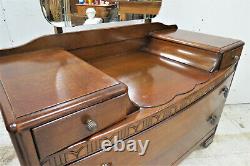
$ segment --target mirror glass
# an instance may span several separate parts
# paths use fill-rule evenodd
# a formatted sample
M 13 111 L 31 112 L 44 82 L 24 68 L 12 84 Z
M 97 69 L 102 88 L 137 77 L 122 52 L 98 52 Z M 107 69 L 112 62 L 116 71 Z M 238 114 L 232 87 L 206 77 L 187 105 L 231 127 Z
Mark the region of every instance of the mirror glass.
M 57 27 L 72 27 L 76 26 L 94 24 L 98 24 L 112 22 L 127 21 L 131 20 L 144 19 L 150 19 L 156 16 L 160 10 L 161 4 L 161 0 L 133 0 L 129 1 L 115 0 L 40 0 L 42 10 L 45 18 L 53 25 Z

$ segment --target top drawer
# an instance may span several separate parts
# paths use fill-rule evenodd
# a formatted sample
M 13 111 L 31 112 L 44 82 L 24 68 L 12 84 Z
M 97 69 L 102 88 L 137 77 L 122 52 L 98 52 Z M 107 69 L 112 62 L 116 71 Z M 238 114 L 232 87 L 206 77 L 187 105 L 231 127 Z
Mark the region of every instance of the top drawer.
M 127 104 L 126 104 L 128 96 L 127 95 L 123 95 L 118 97 L 82 110 L 56 120 L 33 129 L 33 134 L 36 144 L 39 155 L 41 159 L 56 152 L 89 136 L 117 122 L 125 118 L 127 113 Z

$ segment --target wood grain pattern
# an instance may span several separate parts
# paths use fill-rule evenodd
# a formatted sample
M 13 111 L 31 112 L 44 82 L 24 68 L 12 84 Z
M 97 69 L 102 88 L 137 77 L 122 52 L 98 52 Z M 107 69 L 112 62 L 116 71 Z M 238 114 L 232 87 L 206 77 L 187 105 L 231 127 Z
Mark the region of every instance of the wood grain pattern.
M 177 96 L 188 92 L 193 90 L 196 86 L 205 82 L 211 78 L 210 73 L 198 70 L 183 64 L 174 62 L 164 58 L 164 57 L 140 51 L 138 51 L 125 55 L 121 54 L 120 56 L 110 57 L 103 58 L 98 60 L 88 61 L 89 63 L 116 79 L 122 82 L 128 86 L 128 88 L 130 99 L 142 108 L 152 107 L 156 107 L 167 103 Z M 163 94 L 162 92 L 168 92 Z
M 117 42 L 93 47 L 84 48 L 78 49 L 71 51 L 71 53 L 88 62 L 91 61 L 97 60 L 100 58 L 104 58 L 116 55 L 127 54 L 133 53 L 135 51 L 140 51 L 145 45 L 145 38 L 138 38 L 140 39 L 135 39 Z
M 26 166 L 43 165 L 98 164 L 111 161 L 119 164 L 130 158 L 129 163 L 147 163 L 152 165 L 164 163 L 163 158 L 167 158 L 170 164 L 175 165 L 200 144 L 205 141 L 215 133 L 219 121 L 215 121 L 212 125 L 205 121 L 214 112 L 219 118 L 225 101 L 222 88 L 229 88 L 239 60 L 244 43 L 238 40 L 223 38 L 180 30 L 175 25 L 169 26 L 158 23 L 146 24 L 61 34 L 42 37 L 20 47 L 0 51 L 0 109 L 3 114 L 7 130 L 9 131 L 21 164 Z M 101 153 L 101 142 L 108 139 L 112 141 L 115 136 L 124 140 L 131 138 L 152 139 L 153 144 L 148 156 L 140 160 L 135 156 L 126 153 L 122 155 Z M 93 117 L 100 125 L 96 132 L 88 133 L 81 122 L 85 115 Z M 118 156 L 117 160 L 113 160 L 112 156 Z M 104 156 L 105 162 L 99 156 Z M 198 111 L 199 107 L 203 111 Z
M 87 108 L 74 113 L 51 122 L 32 129 L 32 131 L 36 145 L 37 146 L 40 158 L 43 158 L 60 150 L 66 147 L 86 138 L 91 135 L 116 123 L 122 120 L 126 117 L 127 113 L 127 105 L 126 101 L 127 95 L 123 95 L 112 99 L 102 103 Z M 97 129 L 94 131 L 89 131 L 86 126 L 86 121 L 89 119 L 95 121 L 97 124 Z M 67 133 L 64 132 L 67 131 Z
M 158 108 L 154 111 L 149 109 L 150 110 L 140 112 L 139 115 L 133 114 L 122 123 L 112 127 L 112 128 L 103 131 L 97 135 L 95 135 L 88 139 L 78 143 L 56 154 L 50 156 L 42 161 L 42 164 L 46 165 L 50 163 L 58 163 L 54 161 L 61 161 L 60 158 L 65 157 L 64 162 L 58 164 L 66 164 L 80 159 L 88 156 L 97 152 L 101 150 L 101 145 L 102 141 L 107 140 L 112 141 L 115 136 L 118 136 L 119 139 L 126 139 L 135 135 L 171 117 L 174 116 L 188 106 L 202 97 L 207 94 L 220 84 L 227 78 L 231 75 L 234 70 L 233 67 L 221 73 L 207 83 L 200 86 L 202 87 L 197 87 L 198 91 L 193 91 L 184 97 L 183 96 L 176 101 L 172 103 L 162 107 Z M 150 113 L 148 114 L 144 112 Z M 111 133 L 108 131 L 112 131 Z
M 122 153 L 112 151 L 110 152 L 99 152 L 90 157 L 81 160 L 71 165 L 100 165 L 103 163 L 112 163 L 112 165 L 142 165 L 140 166 L 162 165 L 163 162 L 165 166 L 166 165 L 173 165 L 179 157 L 183 156 L 184 154 L 200 140 L 205 137 L 208 131 L 212 131 L 216 126 L 216 124 L 211 125 L 208 121 L 209 116 L 214 115 L 220 117 L 222 111 L 224 106 L 225 100 L 224 96 L 219 92 L 225 87 L 229 87 L 232 79 L 232 75 L 230 78 L 221 85 L 198 101 L 196 104 L 192 105 L 176 115 L 156 125 L 152 128 L 150 128 L 130 138 L 134 140 L 151 140 L 147 151 L 144 156 L 139 156 L 137 153 L 139 152 L 130 152 L 126 151 Z M 182 127 L 185 126 L 185 129 Z M 214 99 L 218 99 L 215 101 Z
M 235 60 L 240 58 L 241 56 L 241 52 L 242 54 L 243 47 L 239 47 L 232 49 L 228 51 L 227 51 L 224 53 L 223 54 L 221 58 L 221 60 L 219 68 L 222 69 L 226 68 L 233 64 Z
M 145 46 L 144 50 L 165 58 L 173 60 L 200 69 L 207 71 L 212 72 L 218 68 L 220 58 L 217 53 L 211 52 L 212 51 L 207 51 L 189 46 L 175 43 L 158 39 L 154 38 L 152 39 L 151 39 L 147 46 Z
M 45 50 L 43 51 L 35 52 L 27 54 L 24 54 L 1 58 L 0 63 L 1 80 L 12 106 L 16 118 L 21 117 L 57 104 L 71 100 L 75 98 L 107 88 L 119 84 L 117 81 L 99 71 L 68 53 L 62 50 Z
M 229 49 L 233 49 L 230 47 L 235 47 L 239 46 L 243 44 L 243 42 L 238 40 L 221 37 L 194 32 L 183 30 L 179 30 L 179 29 L 174 32 L 166 33 L 165 30 L 152 33 L 151 33 L 153 37 L 173 42 L 190 46 L 198 48 L 207 50 L 210 51 L 223 53 L 221 52 L 226 50 L 225 49 L 225 48 Z
M 4 56 L 9 55 L 26 52 L 34 51 L 43 49 L 56 48 L 62 48 L 68 51 L 72 51 L 78 49 L 97 46 L 118 42 L 134 39 L 144 38 L 151 32 L 166 29 L 170 30 L 175 30 L 178 26 L 170 26 L 164 25 L 160 23 L 150 23 L 146 24 L 133 25 L 120 27 L 104 29 L 93 30 L 76 32 L 60 34 L 50 35 L 51 36 L 46 36 L 36 39 L 29 43 L 22 46 L 10 49 L 0 50 L 0 56 Z
M 114 79 L 71 54 L 62 50 L 55 49 L 51 50 L 45 50 L 21 54 L 13 56 L 5 56 L 0 59 L 0 74 L 1 81 L 4 91 L 8 98 L 7 102 L 11 103 L 11 110 L 13 118 L 9 121 L 7 126 L 15 125 L 16 130 L 25 129 L 31 123 L 35 125 L 49 121 L 48 117 L 56 119 L 62 116 L 52 116 L 51 112 L 58 114 L 59 113 L 67 114 L 73 110 L 75 112 L 86 107 L 96 104 L 127 93 L 127 87 Z M 124 109 L 124 116 L 124 118 L 127 111 Z M 53 111 L 54 108 L 60 111 Z M 38 116 L 39 120 L 34 121 Z M 121 120 L 119 116 L 117 120 Z M 73 106 L 75 102 L 77 105 Z

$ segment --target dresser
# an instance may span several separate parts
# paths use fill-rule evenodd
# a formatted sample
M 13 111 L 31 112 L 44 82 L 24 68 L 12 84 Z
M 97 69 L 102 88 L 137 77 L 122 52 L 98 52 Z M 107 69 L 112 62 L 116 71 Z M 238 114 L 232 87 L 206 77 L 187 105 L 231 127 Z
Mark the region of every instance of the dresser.
M 50 166 L 74 165 L 85 166 L 156 165 L 176 165 L 192 152 L 200 147 L 207 148 L 212 142 L 240 58 L 244 43 L 238 40 L 214 36 L 182 30 L 175 25 L 166 25 L 159 23 L 146 23 L 144 24 L 44 36 L 22 46 L 10 49 L 0 50 L 0 107 L 5 123 L 22 166 L 33 166 L 37 165 Z M 126 143 L 131 140 L 150 142 L 145 154 L 141 156 L 136 152 L 122 151 L 124 152 L 104 151 L 102 145 L 103 141 L 110 141 L 115 146 L 114 137 Z

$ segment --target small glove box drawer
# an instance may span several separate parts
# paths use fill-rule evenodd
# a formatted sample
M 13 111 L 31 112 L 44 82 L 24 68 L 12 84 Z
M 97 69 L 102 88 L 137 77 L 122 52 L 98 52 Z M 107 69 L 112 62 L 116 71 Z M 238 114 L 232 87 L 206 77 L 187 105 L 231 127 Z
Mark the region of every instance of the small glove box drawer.
M 97 132 L 125 118 L 127 113 L 125 101 L 127 96 L 123 95 L 118 97 L 117 97 L 99 104 L 97 104 L 88 108 L 80 110 L 74 113 L 40 126 L 33 129 L 33 134 L 40 157 L 42 158 L 56 152 L 61 149 L 69 146 Z

